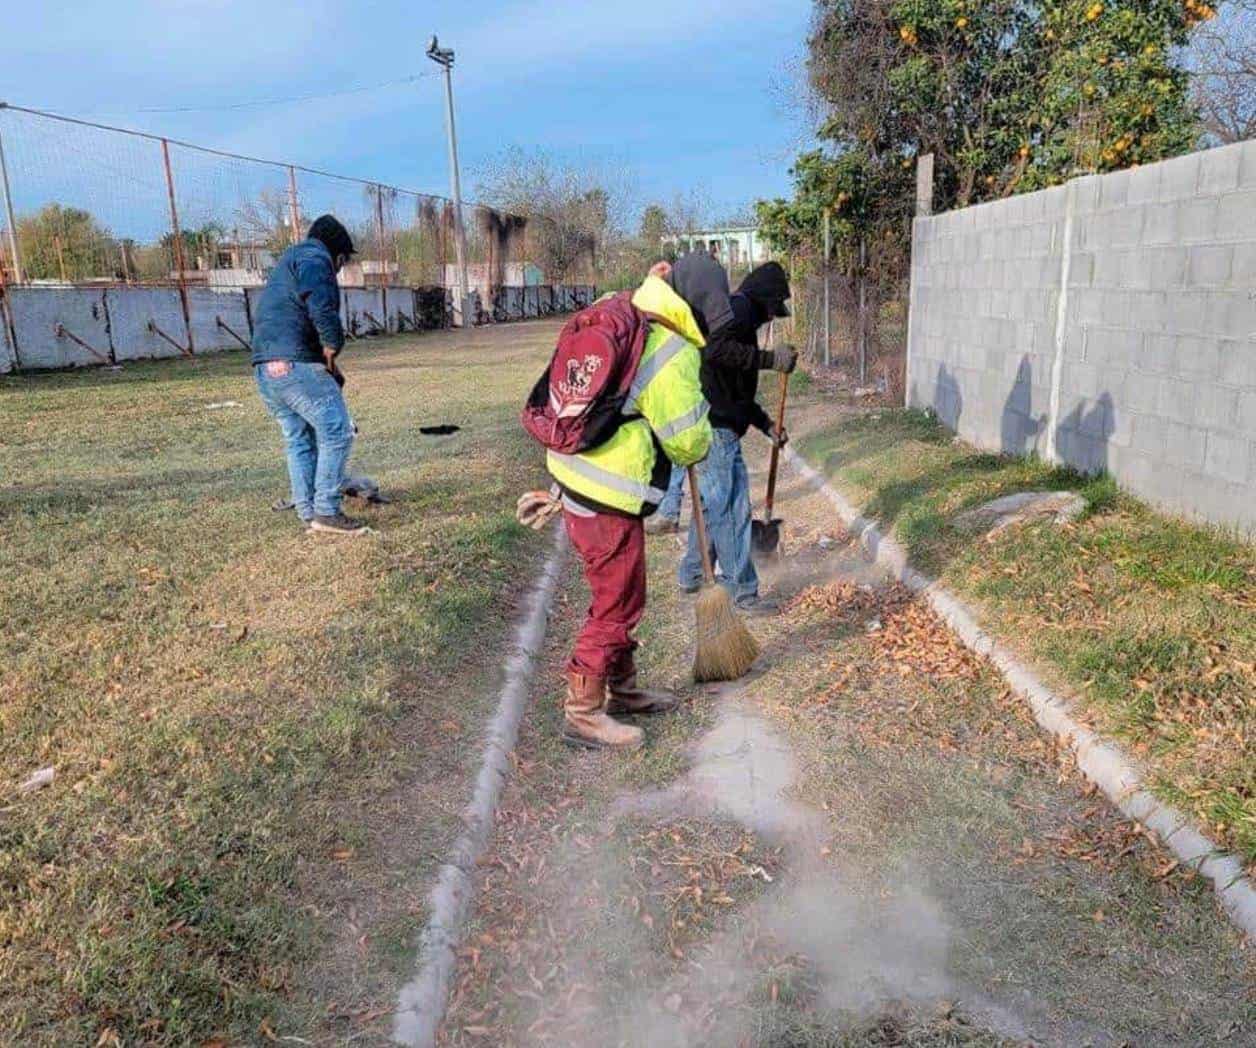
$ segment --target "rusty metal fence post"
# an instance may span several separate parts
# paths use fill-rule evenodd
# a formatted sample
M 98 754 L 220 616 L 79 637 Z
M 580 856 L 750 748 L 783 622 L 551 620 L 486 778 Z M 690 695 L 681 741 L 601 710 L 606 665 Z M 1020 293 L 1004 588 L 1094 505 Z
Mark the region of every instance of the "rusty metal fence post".
M 295 169 L 292 165 L 288 165 L 288 171 L 290 220 L 292 228 L 292 244 L 297 244 L 302 240 L 300 214 Z
M 378 284 L 382 287 L 387 285 L 386 270 L 387 263 L 384 242 L 383 191 L 381 184 L 376 184 L 374 188 L 375 196 L 375 213 L 377 236 L 377 246 Z M 364 284 L 370 283 L 364 279 Z
M 2 134 L 0 134 L 0 189 L 3 193 L 4 203 L 8 229 L 8 237 L 15 283 L 24 283 L 23 270 L 17 236 L 16 224 Z M 0 109 L 5 108 L 4 103 L 0 103 Z
M 185 264 L 182 235 L 179 223 L 174 184 L 167 140 L 162 137 L 161 142 L 165 175 L 168 194 L 178 288 L 185 325 L 187 340 L 186 352 L 190 355 L 194 354 L 194 349 L 189 299 L 186 283 Z

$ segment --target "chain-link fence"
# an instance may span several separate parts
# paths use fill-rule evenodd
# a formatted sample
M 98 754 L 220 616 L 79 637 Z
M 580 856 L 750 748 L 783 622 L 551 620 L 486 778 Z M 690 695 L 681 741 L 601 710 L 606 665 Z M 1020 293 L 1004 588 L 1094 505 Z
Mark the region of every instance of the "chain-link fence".
M 826 272 L 819 260 L 811 259 L 794 264 L 793 337 L 802 355 L 814 365 L 827 368 L 845 383 L 901 399 L 904 379 L 908 290 L 904 283 L 846 274 L 832 267 Z
M 512 216 L 478 204 L 464 205 L 460 216 L 449 199 L 281 162 L 259 160 L 145 134 L 0 104 L 0 292 L 7 290 L 4 330 L 10 356 L 20 363 L 18 304 L 29 307 L 32 289 L 174 289 L 184 319 L 146 320 L 143 332 L 168 348 L 196 352 L 195 304 L 209 294 L 260 288 L 279 254 L 302 237 L 313 217 L 331 212 L 350 230 L 358 253 L 339 275 L 346 292 L 346 319 L 364 333 L 457 323 L 454 291 L 466 285 L 473 322 L 527 318 L 577 307 L 592 298 L 593 257 L 576 252 L 563 273 L 545 273 L 532 259 L 546 257 L 538 241 L 553 234 L 545 218 Z M 44 295 L 41 308 L 59 315 L 32 321 L 45 339 L 52 330 L 70 356 L 113 357 L 100 336 L 77 335 L 70 321 L 80 319 L 71 305 L 48 307 Z M 111 301 L 61 295 L 99 320 Z M 218 338 L 225 320 L 215 313 L 207 343 L 247 342 L 245 331 Z M 352 289 L 380 289 L 381 296 L 352 305 Z M 458 249 L 459 227 L 465 240 L 465 278 Z M 381 294 L 392 288 L 394 310 Z M 242 321 L 249 321 L 246 294 Z

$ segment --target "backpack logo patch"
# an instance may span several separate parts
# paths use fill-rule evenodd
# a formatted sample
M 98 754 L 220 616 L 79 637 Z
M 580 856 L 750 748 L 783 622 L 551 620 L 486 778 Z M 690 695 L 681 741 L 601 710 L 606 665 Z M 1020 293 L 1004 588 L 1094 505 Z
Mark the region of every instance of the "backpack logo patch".
M 592 385 L 593 379 L 603 364 L 603 358 L 594 354 L 588 354 L 580 362 L 574 359 L 566 361 L 566 375 L 564 380 L 559 383 L 559 391 L 564 399 L 587 397 Z

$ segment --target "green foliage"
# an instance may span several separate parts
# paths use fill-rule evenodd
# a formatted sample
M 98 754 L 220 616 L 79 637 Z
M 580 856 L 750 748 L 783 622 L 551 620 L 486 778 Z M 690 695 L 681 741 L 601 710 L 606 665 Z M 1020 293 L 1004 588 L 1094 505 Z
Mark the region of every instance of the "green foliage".
M 1194 26 L 1214 15 L 1202 0 L 829 0 L 820 0 L 809 48 L 810 81 L 825 110 L 819 134 L 829 148 L 802 154 L 794 169 L 795 199 L 760 202 L 757 210 L 765 233 L 779 250 L 816 249 L 824 210 L 833 209 L 833 236 L 840 252 L 858 238 L 871 236 L 892 270 L 905 261 L 915 163 L 926 152 L 935 157 L 934 208 L 944 210 L 1057 184 L 1078 174 L 1110 171 L 1175 155 L 1190 149 L 1199 135 L 1181 50 Z
M 838 262 L 853 266 L 857 241 L 861 235 L 886 244 L 901 244 L 909 222 L 913 172 L 899 160 L 878 160 L 862 150 L 853 150 L 832 158 L 818 149 L 802 154 L 791 171 L 795 181 L 794 200 L 760 201 L 756 207 L 760 230 L 777 249 L 793 252 L 806 249 L 822 226 L 824 210 L 831 209 L 831 238 Z
M 1189 150 L 1199 135 L 1195 114 L 1188 101 L 1189 78 L 1175 49 L 1186 43 L 1192 26 L 1212 16 L 1212 9 L 1193 0 L 1141 0 L 1058 0 L 1045 6 L 1045 16 L 1034 37 L 1046 59 L 1040 81 L 1042 85 L 1040 109 L 1032 114 L 1027 139 L 1034 150 L 1025 188 L 1054 184 L 1078 172 L 1103 172 L 1154 161 Z
M 26 275 L 29 279 L 78 280 L 100 277 L 112 277 L 121 258 L 111 233 L 99 223 L 91 213 L 85 210 L 51 203 L 33 215 L 19 219 L 16 224 Z

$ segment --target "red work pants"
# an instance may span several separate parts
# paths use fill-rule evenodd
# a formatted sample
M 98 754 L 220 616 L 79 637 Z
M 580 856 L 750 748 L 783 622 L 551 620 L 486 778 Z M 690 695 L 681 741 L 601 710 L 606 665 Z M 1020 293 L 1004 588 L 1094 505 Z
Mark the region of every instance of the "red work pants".
M 563 511 L 566 530 L 573 547 L 581 558 L 591 595 L 587 616 L 568 664 L 569 672 L 601 678 L 613 677 L 631 672 L 636 644 L 632 634 L 642 617 L 646 600 L 646 569 L 644 525 L 641 519 L 591 511 L 568 503 Z

